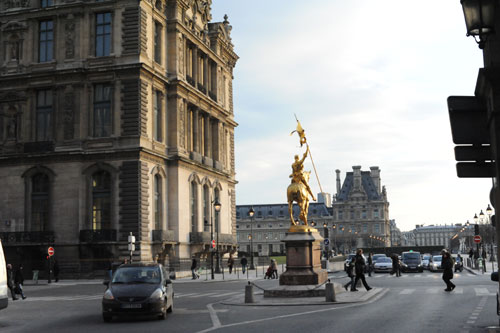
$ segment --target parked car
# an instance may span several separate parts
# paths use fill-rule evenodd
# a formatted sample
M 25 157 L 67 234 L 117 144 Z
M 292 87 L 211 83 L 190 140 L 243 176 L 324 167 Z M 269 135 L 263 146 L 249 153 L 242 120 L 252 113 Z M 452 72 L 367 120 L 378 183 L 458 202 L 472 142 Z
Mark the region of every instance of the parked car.
M 376 263 L 378 259 L 383 258 L 387 258 L 386 254 L 375 254 L 372 256 L 373 264 L 375 264 Z
M 167 312 L 172 312 L 173 306 L 174 293 L 171 280 L 167 276 L 163 269 L 162 265 L 154 263 L 133 263 L 122 265 L 117 269 L 110 281 L 105 281 L 104 284 L 108 287 L 104 294 L 102 301 L 102 310 L 103 320 L 107 322 L 111 321 L 113 316 L 148 315 L 157 315 L 159 319 L 165 319 Z
M 377 261 L 374 265 L 374 272 L 391 272 L 393 267 L 392 264 L 392 259 L 387 257 L 379 257 Z
M 429 263 L 432 256 L 429 254 L 424 254 L 422 257 L 422 268 L 425 269 L 429 270 Z
M 401 271 L 404 272 L 414 271 L 419 272 L 423 272 L 423 270 L 420 252 L 410 251 L 406 252 L 403 252 L 401 257 Z
M 443 270 L 441 266 L 442 259 L 442 255 L 436 255 L 431 257 L 429 265 L 430 269 L 430 271 L 435 272 L 441 270 Z

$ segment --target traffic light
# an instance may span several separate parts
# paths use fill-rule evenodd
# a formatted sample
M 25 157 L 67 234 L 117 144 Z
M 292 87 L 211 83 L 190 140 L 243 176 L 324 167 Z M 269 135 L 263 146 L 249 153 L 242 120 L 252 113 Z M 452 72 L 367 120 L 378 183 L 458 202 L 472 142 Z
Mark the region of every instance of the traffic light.
M 479 235 L 479 226 L 480 225 L 476 224 L 474 226 L 474 233 L 475 235 Z

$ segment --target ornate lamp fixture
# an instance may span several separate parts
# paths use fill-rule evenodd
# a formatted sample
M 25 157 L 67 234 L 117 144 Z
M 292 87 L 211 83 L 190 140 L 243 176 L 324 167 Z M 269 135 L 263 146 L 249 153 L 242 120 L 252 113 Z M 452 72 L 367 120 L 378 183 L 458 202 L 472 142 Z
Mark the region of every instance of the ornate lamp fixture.
M 479 48 L 482 49 L 486 40 L 488 35 L 494 32 L 494 20 L 495 0 L 461 0 L 461 4 L 463 8 L 467 31 L 467 36 L 473 36 L 477 43 L 479 44 Z

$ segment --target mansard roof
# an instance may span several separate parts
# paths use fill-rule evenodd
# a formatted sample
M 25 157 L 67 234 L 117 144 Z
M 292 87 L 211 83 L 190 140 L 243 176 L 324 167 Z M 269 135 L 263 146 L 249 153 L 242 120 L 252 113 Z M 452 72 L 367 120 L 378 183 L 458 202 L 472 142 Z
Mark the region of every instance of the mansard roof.
M 368 200 L 382 200 L 382 197 L 373 181 L 373 180 L 369 171 L 361 171 L 361 181 L 363 189 L 367 196 Z M 340 192 L 337 196 L 337 201 L 348 201 L 348 196 L 352 189 L 354 180 L 353 172 L 347 172 L 343 185 Z
M 248 218 L 248 212 L 252 206 L 255 212 L 254 218 L 279 218 L 288 217 L 288 206 L 287 202 L 282 204 L 278 204 L 238 205 L 236 207 L 237 219 Z M 308 218 L 331 216 L 329 211 L 324 203 L 310 203 L 308 213 Z M 296 219 L 300 211 L 298 206 L 295 203 L 293 206 L 293 214 Z

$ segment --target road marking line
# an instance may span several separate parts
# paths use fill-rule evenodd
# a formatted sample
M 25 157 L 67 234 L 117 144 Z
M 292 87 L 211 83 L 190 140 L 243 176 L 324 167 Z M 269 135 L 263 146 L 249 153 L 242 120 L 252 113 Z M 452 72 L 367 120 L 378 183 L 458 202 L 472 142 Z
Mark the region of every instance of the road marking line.
M 477 297 L 478 296 L 494 296 L 497 294 L 493 293 L 490 293 L 487 288 L 474 288 Z
M 206 294 L 201 294 L 190 296 L 186 296 L 189 298 L 205 297 L 212 295 L 217 295 L 217 293 L 204 293 Z
M 454 288 L 453 293 L 458 294 L 463 294 L 464 290 L 464 289 L 460 287 L 455 289 Z
M 183 293 L 179 294 L 176 293 L 175 296 L 177 298 L 183 297 L 187 297 L 192 295 L 196 295 L 199 293 L 195 293 L 181 294 Z
M 439 288 L 435 287 L 434 288 L 430 288 L 426 290 L 426 293 L 429 294 L 435 294 L 439 292 Z
M 239 292 L 228 292 L 230 293 L 219 294 L 208 296 L 209 297 L 213 297 L 213 298 L 217 297 L 221 297 L 237 294 L 241 293 Z
M 403 295 L 407 294 L 405 295 L 411 294 L 416 290 L 414 289 L 405 289 L 403 290 L 398 294 Z
M 222 326 L 216 312 L 213 307 L 213 304 L 208 304 L 207 306 L 213 326 L 212 329 L 216 329 Z

